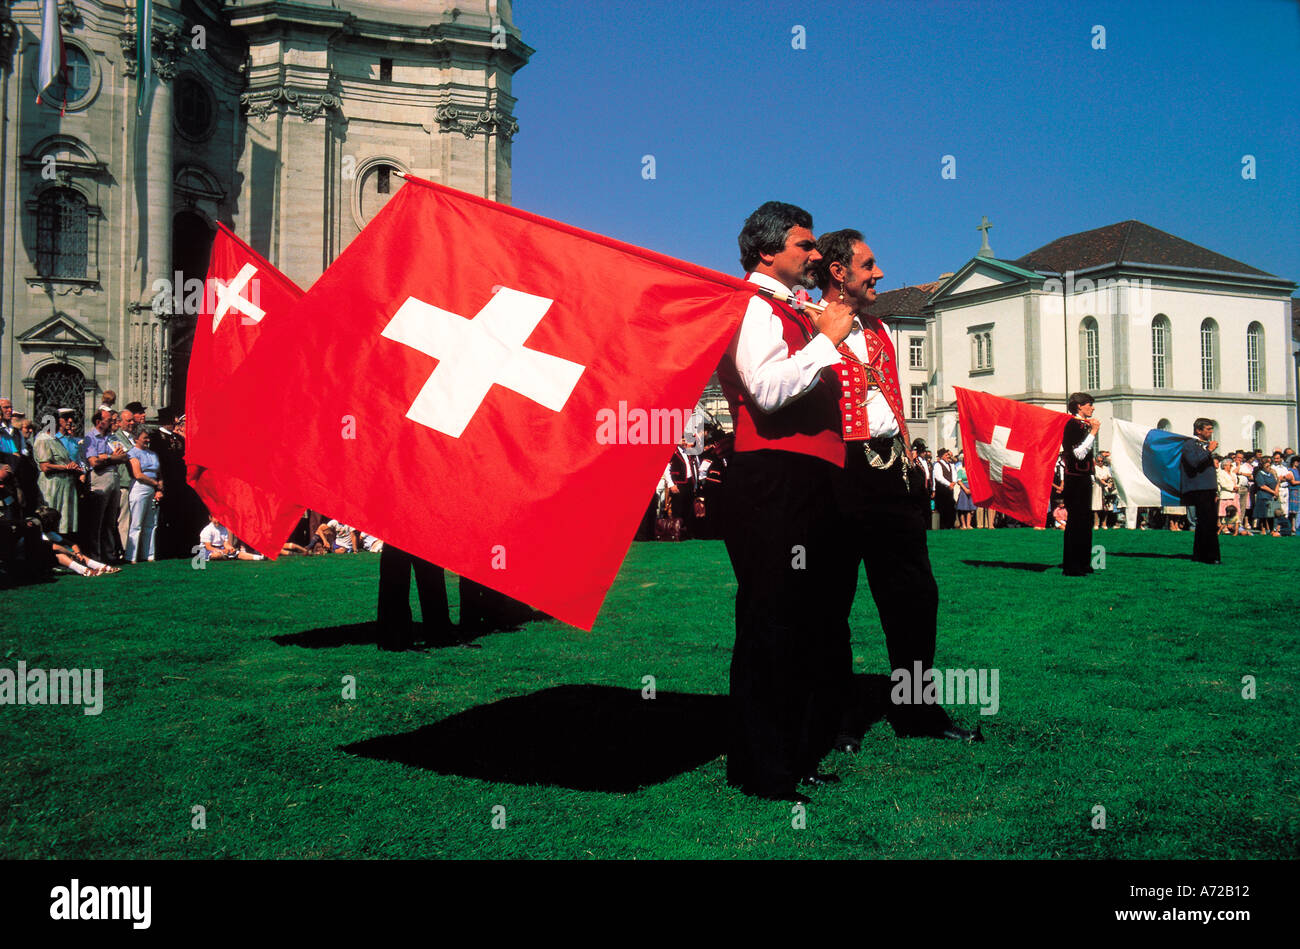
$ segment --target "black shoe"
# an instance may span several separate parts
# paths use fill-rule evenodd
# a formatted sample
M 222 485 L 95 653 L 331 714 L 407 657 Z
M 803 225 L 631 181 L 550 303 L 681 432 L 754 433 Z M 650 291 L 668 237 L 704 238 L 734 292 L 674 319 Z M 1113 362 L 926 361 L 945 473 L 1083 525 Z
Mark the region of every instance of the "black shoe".
M 819 772 L 814 772 L 800 778 L 799 784 L 808 787 L 821 787 L 839 783 L 841 779 L 836 775 Z

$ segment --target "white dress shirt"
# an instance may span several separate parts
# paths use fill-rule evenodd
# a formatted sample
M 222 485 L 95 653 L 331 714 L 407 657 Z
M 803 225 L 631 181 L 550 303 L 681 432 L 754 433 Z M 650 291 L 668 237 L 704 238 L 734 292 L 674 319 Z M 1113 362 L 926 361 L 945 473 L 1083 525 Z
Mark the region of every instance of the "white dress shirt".
M 817 382 L 820 370 L 839 363 L 840 357 L 829 337 L 819 333 L 799 350 L 790 353 L 782 331 L 782 320 L 770 302 L 756 295 L 750 301 L 740 327 L 727 349 L 740 378 L 755 407 L 766 413 L 772 412 L 807 393 Z M 747 278 L 750 282 L 776 290 L 791 291 L 772 277 L 752 272 Z
M 948 467 L 949 463 L 940 461 L 934 464 L 933 472 L 933 476 L 936 483 L 946 488 L 952 486 L 952 479 L 956 473 Z

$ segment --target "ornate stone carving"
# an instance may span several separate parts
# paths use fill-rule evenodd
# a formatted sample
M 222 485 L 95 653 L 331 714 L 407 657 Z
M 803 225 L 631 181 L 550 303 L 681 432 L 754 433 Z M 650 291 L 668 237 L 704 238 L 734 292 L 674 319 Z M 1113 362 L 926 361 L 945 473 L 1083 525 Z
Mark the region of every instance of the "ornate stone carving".
M 295 112 L 309 123 L 319 117 L 327 110 L 340 110 L 342 106 L 342 98 L 334 93 L 312 93 L 300 91 L 284 86 L 243 93 L 240 97 L 240 103 L 249 115 L 264 120 L 282 101 L 286 108 Z
M 518 131 L 518 124 L 511 115 L 499 109 L 473 109 L 444 104 L 436 109 L 436 118 L 442 132 L 461 132 L 468 139 L 472 139 L 476 132 L 495 133 L 501 135 L 509 142 Z
M 68 29 L 78 25 L 82 22 L 82 17 L 71 0 L 65 0 L 60 6 L 58 13 L 58 18 L 62 27 Z
M 188 52 L 189 46 L 182 28 L 173 24 L 156 22 L 151 38 L 151 47 L 153 71 L 163 81 L 169 81 L 176 76 L 179 59 Z M 133 78 L 137 76 L 138 69 L 136 50 L 136 34 L 132 29 L 118 33 L 119 42 L 123 53 L 125 76 Z

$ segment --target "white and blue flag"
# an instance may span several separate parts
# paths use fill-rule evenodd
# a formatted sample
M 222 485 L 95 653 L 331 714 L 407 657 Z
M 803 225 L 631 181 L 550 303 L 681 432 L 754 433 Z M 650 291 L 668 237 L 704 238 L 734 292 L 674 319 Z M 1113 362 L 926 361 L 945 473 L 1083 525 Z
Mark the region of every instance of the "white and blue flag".
M 1151 428 L 1114 418 L 1114 441 L 1111 458 L 1111 470 L 1125 515 L 1126 525 L 1135 528 L 1139 507 L 1177 506 L 1182 504 L 1183 474 L 1181 465 L 1182 447 L 1191 437 Z

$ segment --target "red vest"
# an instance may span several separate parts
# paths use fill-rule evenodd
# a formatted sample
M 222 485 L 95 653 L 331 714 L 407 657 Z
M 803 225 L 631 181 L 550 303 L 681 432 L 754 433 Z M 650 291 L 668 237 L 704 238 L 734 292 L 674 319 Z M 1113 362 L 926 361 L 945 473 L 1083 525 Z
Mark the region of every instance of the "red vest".
M 823 369 L 818 383 L 799 397 L 770 413 L 753 406 L 751 397 L 740 378 L 732 358 L 727 353 L 718 367 L 718 378 L 728 402 L 735 427 L 735 450 L 739 452 L 772 449 L 794 452 L 820 458 L 842 468 L 845 460 L 845 446 L 841 433 L 839 414 L 840 383 L 833 367 Z M 783 336 L 789 353 L 795 353 L 818 334 L 807 316 L 777 301 L 766 300 L 780 318 Z

